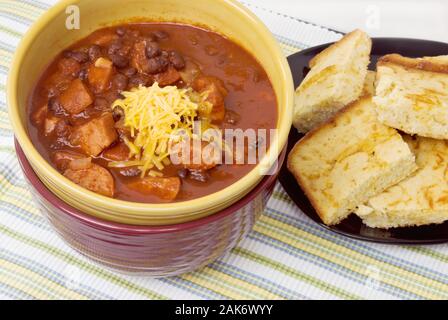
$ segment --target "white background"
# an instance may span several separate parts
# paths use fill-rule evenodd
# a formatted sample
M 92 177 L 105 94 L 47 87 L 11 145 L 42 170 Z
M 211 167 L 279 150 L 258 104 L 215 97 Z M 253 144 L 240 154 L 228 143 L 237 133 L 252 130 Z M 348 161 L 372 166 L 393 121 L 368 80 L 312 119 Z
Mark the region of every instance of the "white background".
M 368 32 L 371 36 L 404 37 L 427 39 L 448 42 L 448 0 L 380 0 L 376 1 L 368 0 L 242 0 L 242 2 L 263 7 L 321 25 L 345 32 L 360 28 Z

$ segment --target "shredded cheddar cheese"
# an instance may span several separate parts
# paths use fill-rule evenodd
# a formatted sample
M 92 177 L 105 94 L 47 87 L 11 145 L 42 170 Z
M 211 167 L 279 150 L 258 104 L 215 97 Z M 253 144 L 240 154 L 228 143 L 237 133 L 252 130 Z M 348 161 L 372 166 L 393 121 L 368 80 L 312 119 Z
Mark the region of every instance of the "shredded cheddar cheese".
M 203 96 L 190 89 L 180 89 L 174 86 L 159 87 L 158 83 L 154 83 L 151 87 L 140 86 L 129 91 L 122 92 L 124 99 L 118 99 L 112 104 L 112 108 L 121 107 L 124 112 L 124 125 L 130 130 L 132 139 L 124 139 L 125 144 L 129 147 L 131 161 L 110 162 L 108 166 L 117 167 L 138 166 L 142 173 L 143 177 L 148 170 L 150 176 L 159 176 L 160 172 L 165 166 L 170 164 L 169 158 L 170 152 L 170 137 L 180 130 L 192 138 L 194 131 L 194 122 L 199 112 L 205 108 L 211 109 Z

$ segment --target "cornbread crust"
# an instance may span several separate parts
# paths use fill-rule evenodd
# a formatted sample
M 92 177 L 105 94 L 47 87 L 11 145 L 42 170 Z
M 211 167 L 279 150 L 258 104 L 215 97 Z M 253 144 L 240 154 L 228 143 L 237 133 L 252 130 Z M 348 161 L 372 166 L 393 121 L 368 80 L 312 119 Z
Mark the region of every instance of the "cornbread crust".
M 367 96 L 341 110 L 331 119 L 321 126 L 311 131 L 295 145 L 288 157 L 287 165 L 318 214 L 326 225 L 335 225 L 349 215 L 356 207 L 387 188 L 405 178 L 416 169 L 414 157 L 409 148 L 395 129 L 387 127 L 378 122 L 370 96 Z
M 347 44 L 353 41 L 358 37 L 359 37 L 361 33 L 365 33 L 361 30 L 357 29 L 347 34 L 342 38 L 338 41 L 323 50 L 309 61 L 309 67 L 312 68 L 314 67 L 328 57 L 331 53 L 335 51 L 340 50 Z
M 377 66 L 381 66 L 389 64 L 396 64 L 408 69 L 413 69 L 437 73 L 444 73 L 448 74 L 448 56 L 430 57 L 416 58 L 412 58 L 404 57 L 398 54 L 390 54 L 382 57 L 378 60 Z
M 370 227 L 379 228 L 387 228 L 411 226 L 417 226 L 435 223 L 441 223 L 448 220 L 448 147 L 447 141 L 419 137 L 413 138 L 407 135 L 405 139 L 408 143 L 416 156 L 416 161 L 419 168 L 416 172 L 406 179 L 370 199 L 366 204 L 361 206 L 356 210 L 356 214 L 362 219 L 364 223 Z
M 337 112 L 350 103 L 356 100 L 362 95 L 364 83 L 367 71 L 367 67 L 370 61 L 370 54 L 372 43 L 367 34 L 360 30 L 356 30 L 344 36 L 341 40 L 324 49 L 310 61 L 309 65 L 311 69 L 301 84 L 296 90 L 295 95 L 295 103 L 293 121 L 294 125 L 299 132 L 305 133 L 325 122 Z
M 395 54 L 382 57 L 377 65 L 376 92 L 374 99 L 379 120 L 383 123 L 412 135 L 415 134 L 426 137 L 438 139 L 448 139 L 448 56 L 416 58 L 408 58 Z
M 375 86 L 376 72 L 374 71 L 368 70 L 367 73 L 365 80 L 363 89 L 362 96 L 371 95 L 372 97 L 375 93 Z

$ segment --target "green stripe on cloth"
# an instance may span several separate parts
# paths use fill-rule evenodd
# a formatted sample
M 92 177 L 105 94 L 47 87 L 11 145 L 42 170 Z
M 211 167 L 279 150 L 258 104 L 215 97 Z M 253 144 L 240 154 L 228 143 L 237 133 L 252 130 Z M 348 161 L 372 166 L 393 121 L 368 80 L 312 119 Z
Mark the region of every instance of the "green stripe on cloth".
M 283 272 L 287 276 L 293 277 L 300 280 L 308 283 L 320 289 L 345 299 L 360 299 L 361 297 L 351 294 L 342 289 L 336 287 L 330 284 L 308 275 L 301 272 L 286 265 L 277 262 L 265 256 L 260 255 L 245 249 L 237 247 L 233 251 L 234 254 L 239 255 L 245 258 L 264 265 L 276 270 Z
M 150 299 L 166 299 L 166 298 L 146 288 L 141 287 L 125 280 L 117 274 L 107 271 L 103 268 L 87 262 L 76 257 L 55 247 L 15 231 L 5 226 L 0 225 L 0 232 L 1 232 L 13 238 L 31 246 L 44 251 L 61 259 L 69 264 L 74 265 L 84 270 L 92 273 L 130 291 L 133 291 Z

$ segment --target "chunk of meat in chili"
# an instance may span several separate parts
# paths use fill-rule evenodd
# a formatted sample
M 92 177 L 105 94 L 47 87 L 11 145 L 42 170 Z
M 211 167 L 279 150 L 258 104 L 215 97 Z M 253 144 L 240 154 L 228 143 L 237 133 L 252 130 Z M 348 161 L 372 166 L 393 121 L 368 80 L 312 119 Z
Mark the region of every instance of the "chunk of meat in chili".
M 58 69 L 60 73 L 67 76 L 68 75 L 75 77 L 77 76 L 81 69 L 81 66 L 79 62 L 74 59 L 70 58 L 63 58 L 59 60 L 58 65 Z
M 181 186 L 181 182 L 180 178 L 176 177 L 144 177 L 130 183 L 128 185 L 130 188 L 144 194 L 151 194 L 156 196 L 163 200 L 170 201 L 174 200 L 177 196 L 180 190 Z
M 168 52 L 162 51 L 159 53 L 152 53 L 150 49 L 151 49 L 154 44 L 148 40 L 140 40 L 135 43 L 131 52 L 131 66 L 137 70 L 140 73 L 152 75 L 160 73 L 165 72 L 170 64 Z
M 131 54 L 131 66 L 136 69 L 139 73 L 147 73 L 149 69 L 149 60 L 146 55 L 146 40 L 141 40 L 136 42 L 135 41 Z
M 207 116 L 214 122 L 220 122 L 224 120 L 225 114 L 225 106 L 224 101 L 228 93 L 227 89 L 225 87 L 223 82 L 219 79 L 211 76 L 200 75 L 195 78 L 192 84 L 193 89 L 198 92 L 203 93 L 207 93 L 207 101 L 213 105 L 210 115 L 201 115 L 207 117 Z
M 173 67 L 170 66 L 165 72 L 159 73 L 154 76 L 154 81 L 158 82 L 159 86 L 166 86 L 171 85 L 181 80 L 181 76 L 179 72 Z
M 110 60 L 100 57 L 95 62 L 95 63 L 90 66 L 88 72 L 88 80 L 90 85 L 95 93 L 99 93 L 103 92 L 109 88 L 111 83 L 111 79 L 114 72 L 113 64 Z
M 69 168 L 65 170 L 63 175 L 69 179 L 73 182 L 87 189 L 96 193 L 110 197 L 114 196 L 115 183 L 113 178 L 111 174 L 108 170 L 97 164 L 91 163 L 87 168 L 79 169 L 75 169 Z
M 45 136 L 48 136 L 54 132 L 57 126 L 60 121 L 65 121 L 62 119 L 58 118 L 54 116 L 48 116 L 45 118 L 44 125 L 44 132 Z
M 104 151 L 102 155 L 103 158 L 110 161 L 124 161 L 129 160 L 130 151 L 126 144 L 122 142 L 120 142 L 114 146 Z
M 61 150 L 59 151 L 55 151 L 51 156 L 52 161 L 56 166 L 59 170 L 64 171 L 68 168 L 70 162 L 76 159 L 80 159 L 85 157 L 85 155 L 71 151 Z
M 70 136 L 70 143 L 81 148 L 87 155 L 95 156 L 99 155 L 102 151 L 113 143 L 118 137 L 117 133 L 114 127 L 115 124 L 111 113 L 106 113 L 98 118 L 95 118 L 84 124 L 74 127 Z
M 191 142 L 189 146 L 183 143 L 178 144 L 173 150 L 177 153 L 180 164 L 185 168 L 191 170 L 204 171 L 209 170 L 213 168 L 218 164 L 221 157 L 221 152 L 215 148 L 207 142 L 203 141 L 197 141 L 195 142 Z
M 105 30 L 100 33 L 98 33 L 93 42 L 95 45 L 104 46 L 108 45 L 109 44 L 113 41 L 117 39 L 118 39 L 118 35 L 114 32 L 110 30 Z
M 59 100 L 62 106 L 67 113 L 72 114 L 77 114 L 83 111 L 90 105 L 93 103 L 92 95 L 86 85 L 79 79 L 74 79 L 70 84 L 66 90 L 62 93 Z

